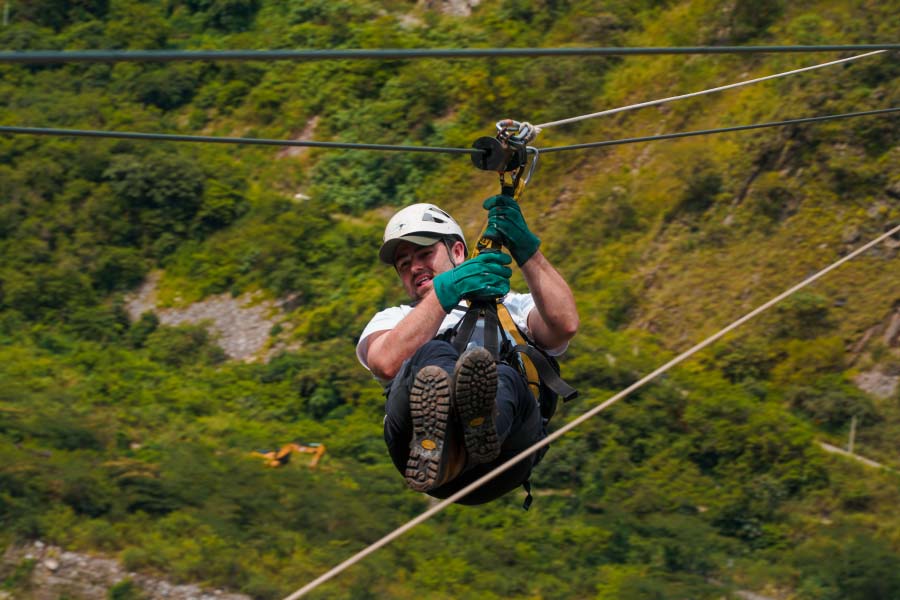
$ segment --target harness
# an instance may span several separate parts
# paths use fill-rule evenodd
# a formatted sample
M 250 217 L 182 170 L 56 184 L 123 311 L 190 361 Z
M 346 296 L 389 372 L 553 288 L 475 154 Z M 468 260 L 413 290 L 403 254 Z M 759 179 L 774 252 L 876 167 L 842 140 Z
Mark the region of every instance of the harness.
M 455 326 L 437 337 L 450 342 L 460 355 L 465 351 L 472 338 L 479 320 L 484 324 L 484 346 L 494 357 L 497 362 L 513 366 L 522 376 L 529 391 L 538 404 L 545 432 L 548 423 L 555 413 L 560 395 L 566 401 L 576 398 L 578 392 L 561 378 L 558 362 L 537 345 L 516 325 L 507 307 L 495 297 L 466 298 L 469 307 L 462 307 L 466 313 Z M 497 137 L 481 137 L 472 145 L 483 152 L 471 155 L 474 165 L 480 169 L 499 172 L 502 194 L 517 199 L 534 172 L 538 159 L 538 150 L 528 145 L 538 133 L 538 129 L 528 124 L 506 119 L 497 123 Z M 470 255 L 470 259 L 482 252 L 500 252 L 500 242 L 486 236 L 486 225 Z M 530 481 L 530 470 L 540 462 L 547 450 L 546 446 L 536 453 L 522 484 L 526 492 L 523 508 L 528 510 L 533 500 Z M 530 167 L 527 162 L 529 153 L 533 156 Z
M 576 398 L 579 392 L 561 378 L 558 362 L 530 339 L 515 323 L 507 307 L 495 299 L 477 299 L 470 302 L 462 319 L 452 328 L 438 336 L 451 343 L 459 354 L 463 353 L 471 340 L 478 321 L 484 320 L 484 347 L 491 352 L 497 361 L 514 367 L 523 377 L 530 392 L 538 403 L 545 425 L 555 413 L 559 397 L 566 401 Z M 503 332 L 508 333 L 515 343 L 503 336 Z
M 464 352 L 473 335 L 478 321 L 484 320 L 484 347 L 491 352 L 497 362 L 512 366 L 522 375 L 530 392 L 538 404 L 543 424 L 545 430 L 557 407 L 559 396 L 568 401 L 576 397 L 578 392 L 560 377 L 558 362 L 530 340 L 514 322 L 507 307 L 496 299 L 477 299 L 471 301 L 462 319 L 453 327 L 436 337 L 451 343 L 460 355 Z M 527 494 L 522 507 L 528 511 L 533 501 L 530 478 L 531 469 L 539 463 L 548 450 L 546 446 L 535 454 L 531 467 L 521 484 Z M 502 334 L 505 330 L 515 340 L 515 344 Z

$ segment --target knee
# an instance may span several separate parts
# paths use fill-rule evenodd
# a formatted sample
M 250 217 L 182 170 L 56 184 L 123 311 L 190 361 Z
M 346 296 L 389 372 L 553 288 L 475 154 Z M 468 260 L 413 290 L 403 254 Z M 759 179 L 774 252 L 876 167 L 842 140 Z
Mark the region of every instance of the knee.
M 430 340 L 421 346 L 413 355 L 409 360 L 411 366 L 413 377 L 420 368 L 430 365 L 441 367 L 449 373 L 452 373 L 455 364 L 459 356 L 452 344 L 442 340 Z
M 507 389 L 516 397 L 523 397 L 531 395 L 527 387 L 525 379 L 519 371 L 511 366 L 504 363 L 498 364 L 498 385 Z
M 446 341 L 434 339 L 427 342 L 420 347 L 413 355 L 410 360 L 413 364 L 421 365 L 432 361 L 449 359 L 455 361 L 459 356 L 453 345 Z

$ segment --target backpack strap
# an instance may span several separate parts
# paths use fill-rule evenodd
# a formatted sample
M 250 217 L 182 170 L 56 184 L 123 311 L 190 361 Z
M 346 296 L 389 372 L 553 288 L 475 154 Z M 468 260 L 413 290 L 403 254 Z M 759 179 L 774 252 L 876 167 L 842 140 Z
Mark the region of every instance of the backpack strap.
M 518 345 L 513 348 L 514 351 L 524 354 L 529 360 L 532 365 L 540 375 L 540 380 L 554 392 L 562 397 L 564 401 L 568 401 L 577 397 L 578 391 L 563 380 L 548 360 L 547 357 L 534 346 L 525 344 L 527 345 Z
M 524 499 L 522 508 L 526 511 L 529 510 L 533 502 L 532 488 L 530 478 L 525 480 L 522 484 L 522 486 L 526 493 L 526 498 Z
M 519 353 L 526 372 L 526 377 L 529 387 L 537 399 L 539 396 L 541 383 L 545 384 L 555 393 L 567 401 L 577 397 L 578 392 L 562 379 L 545 354 L 530 341 L 514 322 L 507 307 L 501 303 L 498 307 L 498 316 L 504 329 L 512 335 L 517 344 L 512 351 Z

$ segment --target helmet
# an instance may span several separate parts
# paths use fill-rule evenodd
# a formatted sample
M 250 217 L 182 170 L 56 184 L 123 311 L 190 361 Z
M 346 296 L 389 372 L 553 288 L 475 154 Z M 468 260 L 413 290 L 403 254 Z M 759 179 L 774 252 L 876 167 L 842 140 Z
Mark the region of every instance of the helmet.
M 424 203 L 411 205 L 397 212 L 388 222 L 384 232 L 383 243 L 379 252 L 379 257 L 382 262 L 392 264 L 397 246 L 404 241 L 423 246 L 430 245 L 443 238 L 456 238 L 466 246 L 465 238 L 462 230 L 455 220 L 446 212 L 432 204 Z

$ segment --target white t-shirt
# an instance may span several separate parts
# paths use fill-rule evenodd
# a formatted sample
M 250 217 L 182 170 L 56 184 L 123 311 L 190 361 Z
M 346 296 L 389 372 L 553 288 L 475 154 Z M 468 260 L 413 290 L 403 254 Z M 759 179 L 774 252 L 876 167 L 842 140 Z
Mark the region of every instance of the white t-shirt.
M 409 305 L 401 305 L 388 308 L 379 312 L 372 318 L 364 329 L 357 345 L 356 352 L 358 358 L 362 365 L 369 369 L 367 361 L 369 338 L 374 333 L 391 330 L 415 308 Z M 531 333 L 527 324 L 528 314 L 536 307 L 531 294 L 523 294 L 511 292 L 500 301 L 507 307 L 514 322 L 525 334 L 531 337 Z M 465 311 L 457 307 L 445 317 L 437 333 L 439 334 L 455 326 L 465 316 Z M 484 329 L 482 320 L 478 321 L 469 345 L 484 345 Z M 555 356 L 562 354 L 569 344 L 565 344 L 558 348 L 547 350 L 548 354 Z M 514 343 L 510 336 L 506 334 L 509 339 Z

